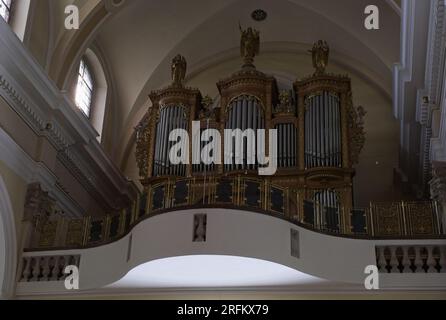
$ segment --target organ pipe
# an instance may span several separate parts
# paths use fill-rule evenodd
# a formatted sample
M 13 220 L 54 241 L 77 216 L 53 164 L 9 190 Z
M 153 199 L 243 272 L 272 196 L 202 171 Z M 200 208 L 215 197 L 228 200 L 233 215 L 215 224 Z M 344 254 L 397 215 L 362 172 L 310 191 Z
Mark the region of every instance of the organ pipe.
M 341 140 L 340 109 L 339 98 L 328 92 L 324 92 L 308 98 L 307 109 L 305 115 L 305 164 L 307 168 L 322 167 L 341 167 L 341 159 L 342 145 Z
M 184 108 L 181 106 L 166 106 L 161 109 L 156 131 L 155 145 L 154 164 L 154 176 L 173 175 L 185 176 L 186 172 L 186 167 L 184 164 L 176 165 L 171 165 L 169 157 L 170 149 L 176 142 L 169 142 L 169 136 L 173 129 L 183 129 L 187 130 L 187 122 L 185 115 Z
M 252 129 L 255 133 L 257 129 L 264 129 L 264 117 L 263 119 L 260 103 L 255 96 L 243 95 L 236 98 L 230 103 L 228 115 L 225 128 L 233 130 L 239 129 L 243 132 L 247 129 Z M 252 165 L 248 164 L 247 157 L 248 150 L 247 139 L 243 145 L 243 150 L 240 150 L 243 157 L 243 164 L 236 164 L 235 161 L 236 145 L 234 137 L 230 143 L 232 143 L 232 149 L 234 154 L 229 165 L 225 164 L 225 171 L 240 170 L 251 170 L 257 168 L 257 165 Z

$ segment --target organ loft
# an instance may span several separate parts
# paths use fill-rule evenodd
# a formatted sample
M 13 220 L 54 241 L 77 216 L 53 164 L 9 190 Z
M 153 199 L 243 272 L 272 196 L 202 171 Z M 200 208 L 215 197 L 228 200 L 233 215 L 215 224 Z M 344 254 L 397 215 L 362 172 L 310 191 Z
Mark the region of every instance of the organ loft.
M 185 58 L 179 55 L 174 58 L 172 64 L 172 83 L 168 87 L 150 93 L 152 105 L 137 129 L 137 147 L 136 156 L 144 192 L 142 215 L 147 211 L 152 212 L 190 206 L 249 207 L 254 210 L 265 211 L 288 218 L 303 224 L 330 232 L 351 233 L 351 214 L 354 206 L 352 184 L 355 173 L 354 167 L 365 142 L 364 121 L 365 113 L 363 107 L 355 107 L 352 99 L 351 82 L 348 76 L 329 74 L 326 69 L 329 61 L 329 47 L 325 41 L 317 41 L 310 52 L 315 73 L 295 82 L 292 89 L 279 91 L 276 79 L 257 70 L 254 63 L 255 56 L 259 54 L 260 40 L 259 32 L 251 28 L 244 30 L 240 26 L 242 68 L 217 84 L 220 95 L 219 104 L 208 96 L 203 97 L 198 89 L 189 88 L 184 85 L 187 65 Z M 242 163 L 236 161 L 234 154 L 230 155 L 232 161 L 224 161 L 224 153 L 219 163 L 199 164 L 188 163 L 172 164 L 169 157 L 170 148 L 176 143 L 168 140 L 170 132 L 175 129 L 185 129 L 189 134 L 189 141 L 192 145 L 192 121 L 199 121 L 202 134 L 209 129 L 219 130 L 223 145 L 230 142 L 235 150 L 237 142 L 235 137 L 224 137 L 224 130 L 277 129 L 277 172 L 271 176 L 258 176 L 259 163 L 247 162 L 247 151 L 258 146 L 249 144 L 244 137 L 241 145 L 243 157 Z M 267 147 L 269 142 L 266 133 Z

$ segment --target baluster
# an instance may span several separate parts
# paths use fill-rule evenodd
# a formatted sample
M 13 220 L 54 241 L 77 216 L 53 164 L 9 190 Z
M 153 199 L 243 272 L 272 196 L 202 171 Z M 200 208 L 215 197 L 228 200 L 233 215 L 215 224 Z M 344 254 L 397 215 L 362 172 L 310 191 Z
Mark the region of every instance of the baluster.
M 74 261 L 74 265 L 79 268 L 80 266 L 80 255 L 77 255 L 73 257 Z
M 52 260 L 53 262 L 53 266 L 50 281 L 57 281 L 59 277 L 60 272 L 59 265 L 59 258 L 58 256 L 54 256 Z
M 41 281 L 49 281 L 50 271 L 50 257 L 43 257 L 42 260 L 43 261 L 42 276 L 40 280 Z
M 413 271 L 410 269 L 411 263 L 411 261 L 409 257 L 409 247 L 403 246 L 405 247 L 402 247 L 403 252 L 402 263 L 402 264 L 404 268 L 403 272 L 407 273 L 411 273 Z
M 62 278 L 65 278 L 65 270 L 67 266 L 71 265 L 71 260 L 72 256 L 64 256 L 64 263 L 62 269 Z
M 434 248 L 433 246 L 429 246 L 428 248 L 427 246 L 427 251 L 428 255 L 427 259 L 428 273 L 437 273 L 437 272 L 436 268 L 435 270 L 436 262 L 434 258 Z
M 404 256 L 404 252 L 402 248 L 403 247 L 397 247 L 395 251 L 395 255 L 397 260 L 397 270 L 401 273 L 403 273 L 405 268 L 404 264 L 403 263 Z M 396 270 L 395 271 L 396 273 Z
M 31 274 L 30 268 L 31 270 L 31 258 L 29 257 L 24 257 L 23 259 L 24 267 L 23 269 L 21 281 L 27 282 L 28 280 L 29 282 L 29 278 Z
M 423 265 L 422 263 L 422 268 L 425 273 L 427 273 L 429 267 L 427 261 L 428 263 L 428 251 L 426 247 L 421 247 L 420 250 L 420 254 L 421 258 Z
M 75 266 L 77 267 L 78 266 L 76 262 L 76 256 L 73 255 L 69 257 L 68 261 L 69 261 L 68 265 Z
M 415 259 L 414 264 L 416 268 L 415 271 L 416 273 L 420 273 L 424 272 L 423 267 L 424 264 L 421 255 L 421 249 L 423 248 L 416 246 L 418 247 L 414 247 L 415 251 Z
M 383 251 L 381 247 L 375 247 L 376 265 L 379 271 L 381 271 L 385 265 L 385 259 L 384 261 Z
M 415 273 L 417 268 L 415 264 L 416 256 L 416 252 L 414 247 L 409 247 L 408 250 L 408 259 L 410 260 L 410 264 L 409 268 L 413 274 L 414 273 Z
M 434 265 L 435 272 L 439 273 L 441 272 L 440 259 L 441 251 L 440 253 L 440 248 L 438 246 L 434 246 L 432 250 L 432 255 L 435 262 L 435 267 Z
M 57 267 L 58 271 L 57 278 L 58 281 L 63 279 L 65 267 L 66 260 L 65 256 L 61 256 L 60 258 L 59 256 Z
M 31 260 L 35 262 L 34 263 L 32 266 L 32 277 L 31 281 L 39 281 L 40 271 L 40 257 L 35 257 Z
M 399 262 L 398 260 L 396 250 L 397 252 L 397 248 L 392 246 L 390 249 L 391 254 L 390 258 L 391 272 L 393 273 L 397 273 L 399 272 L 398 265 L 399 267 Z
M 439 247 L 440 256 L 439 261 L 439 265 L 441 269 L 440 273 L 441 272 L 446 272 L 446 246 L 441 246 L 443 247 Z
M 385 247 L 383 251 L 384 253 L 384 258 L 386 263 L 385 268 L 387 271 L 387 273 L 391 273 L 392 268 L 391 261 L 392 254 L 390 249 L 389 247 Z

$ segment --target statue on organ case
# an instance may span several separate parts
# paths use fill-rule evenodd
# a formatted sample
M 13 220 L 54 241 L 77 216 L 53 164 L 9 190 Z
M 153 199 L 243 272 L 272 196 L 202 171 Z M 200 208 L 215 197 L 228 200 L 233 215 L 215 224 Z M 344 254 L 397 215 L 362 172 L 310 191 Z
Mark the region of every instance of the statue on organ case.
M 244 31 L 240 24 L 239 27 L 241 34 L 241 45 L 240 47 L 241 51 L 241 55 L 245 63 L 244 67 L 253 67 L 254 58 L 259 52 L 260 42 L 259 31 L 256 30 L 250 27 Z
M 308 52 L 312 52 L 313 66 L 316 70 L 315 71 L 315 75 L 320 75 L 325 73 L 325 70 L 328 64 L 329 53 L 330 51 L 329 47 L 326 41 L 320 40 L 314 44 L 313 48 Z
M 187 64 L 186 60 L 183 56 L 179 55 L 177 55 L 172 61 L 171 70 L 172 68 L 172 81 L 173 81 L 172 85 L 174 86 L 181 87 L 185 78 L 186 74 Z

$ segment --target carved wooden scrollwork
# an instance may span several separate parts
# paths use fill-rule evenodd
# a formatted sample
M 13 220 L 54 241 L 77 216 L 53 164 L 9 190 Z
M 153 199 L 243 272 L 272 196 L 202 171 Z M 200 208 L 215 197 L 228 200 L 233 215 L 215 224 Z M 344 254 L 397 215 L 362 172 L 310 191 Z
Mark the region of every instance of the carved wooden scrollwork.
M 139 170 L 140 177 L 147 177 L 148 175 L 149 150 L 150 150 L 149 146 L 150 142 L 150 125 L 152 121 L 151 113 L 149 112 L 143 119 L 140 123 L 136 128 L 136 159 Z
M 351 90 L 348 94 L 347 99 L 348 127 L 349 125 L 350 158 L 352 165 L 359 163 L 359 156 L 365 144 L 366 138 L 366 133 L 364 127 L 364 118 L 367 113 L 362 106 L 355 107 L 353 106 L 352 95 Z

